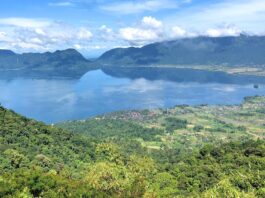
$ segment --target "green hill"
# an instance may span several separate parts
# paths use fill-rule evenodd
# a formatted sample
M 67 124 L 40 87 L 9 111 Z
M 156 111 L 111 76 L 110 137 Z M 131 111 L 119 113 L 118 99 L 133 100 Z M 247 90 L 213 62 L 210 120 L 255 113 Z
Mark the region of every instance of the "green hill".
M 53 53 L 48 52 L 44 53 L 33 53 L 15 54 L 14 52 L 7 50 L 0 50 L 0 72 L 10 72 L 14 73 L 21 74 L 21 76 L 32 75 L 45 76 L 72 77 L 80 77 L 85 73 L 94 68 L 90 66 L 90 61 L 86 60 L 80 53 L 73 49 L 69 49 L 61 51 L 56 51 Z
M 48 126 L 42 123 L 21 116 L 0 106 L 0 197 L 136 197 L 255 197 L 264 197 L 265 179 L 265 161 L 264 120 L 265 97 L 247 98 L 245 103 L 240 106 L 199 106 L 195 107 L 181 106 L 166 110 L 120 112 L 88 120 L 63 123 L 56 126 Z
M 144 46 L 140 48 L 130 47 L 132 48 L 119 48 L 110 50 L 103 54 L 103 55 L 96 61 L 104 66 L 121 66 L 125 67 L 135 65 L 133 66 L 152 65 L 193 65 L 195 66 L 200 65 L 207 66 L 211 65 L 224 66 L 264 66 L 265 62 L 264 50 L 265 48 L 265 36 L 252 36 L 242 35 L 237 37 L 202 37 L 188 38 L 156 43 Z

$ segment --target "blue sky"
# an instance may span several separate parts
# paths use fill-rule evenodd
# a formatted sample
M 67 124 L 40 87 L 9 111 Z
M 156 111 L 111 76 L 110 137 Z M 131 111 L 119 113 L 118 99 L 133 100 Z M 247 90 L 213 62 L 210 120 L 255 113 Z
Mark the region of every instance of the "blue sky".
M 74 48 L 78 50 L 88 57 L 92 57 L 97 56 L 109 49 L 117 47 L 141 46 L 149 43 L 203 35 L 215 37 L 222 36 L 237 36 L 243 33 L 262 35 L 265 33 L 265 0 L 145 0 L 1 0 L 0 15 L 0 48 L 11 49 L 19 53 L 26 52 L 36 52 L 53 51 L 59 49 Z

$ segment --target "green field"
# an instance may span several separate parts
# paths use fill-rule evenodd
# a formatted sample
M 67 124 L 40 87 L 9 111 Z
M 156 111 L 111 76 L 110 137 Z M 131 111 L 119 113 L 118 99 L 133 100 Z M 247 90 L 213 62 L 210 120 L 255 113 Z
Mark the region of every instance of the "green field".
M 115 137 L 131 137 L 138 141 L 144 146 L 151 149 L 159 149 L 166 145 L 173 148 L 182 145 L 186 148 L 192 148 L 203 145 L 205 143 L 225 143 L 233 140 L 246 139 L 248 138 L 257 140 L 265 138 L 265 97 L 248 97 L 241 105 L 235 106 L 209 106 L 205 105 L 197 106 L 179 106 L 169 109 L 162 109 L 138 111 L 119 112 L 93 118 L 88 120 L 67 122 L 58 124 L 60 127 L 71 130 L 75 132 L 82 133 L 96 137 L 104 138 Z

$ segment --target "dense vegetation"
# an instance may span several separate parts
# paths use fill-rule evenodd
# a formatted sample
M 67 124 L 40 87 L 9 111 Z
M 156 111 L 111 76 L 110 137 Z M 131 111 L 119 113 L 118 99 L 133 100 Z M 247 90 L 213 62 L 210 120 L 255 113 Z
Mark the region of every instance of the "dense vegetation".
M 0 109 L 0 197 L 138 197 L 257 197 L 265 197 L 265 163 L 264 120 L 265 98 L 261 97 L 247 99 L 245 103 L 240 106 L 221 106 L 213 107 L 201 106 L 197 107 L 181 106 L 167 110 L 159 109 L 154 111 L 124 112 L 98 117 L 88 120 L 62 123 L 57 126 L 48 126 L 42 123 L 28 119 L 2 107 Z
M 129 48 L 119 48 L 108 51 L 101 56 L 97 61 L 107 66 L 120 65 L 125 67 L 147 65 L 200 65 L 216 65 L 220 66 L 224 65 L 231 66 L 255 66 L 257 65 L 264 66 L 265 58 L 264 54 L 265 42 L 265 36 L 254 36 L 242 35 L 236 37 L 232 36 L 222 37 L 203 37 L 187 38 L 151 44 L 138 48 L 133 47 Z

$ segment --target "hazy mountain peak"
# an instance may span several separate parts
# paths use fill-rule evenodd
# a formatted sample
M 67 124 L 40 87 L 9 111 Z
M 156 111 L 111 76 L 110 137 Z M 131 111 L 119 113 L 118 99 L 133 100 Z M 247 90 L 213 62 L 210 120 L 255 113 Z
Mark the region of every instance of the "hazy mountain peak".
M 0 49 L 0 56 L 6 56 L 15 55 L 15 53 L 13 51 L 4 49 Z

